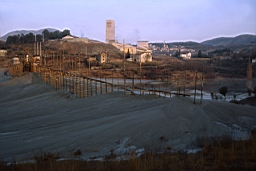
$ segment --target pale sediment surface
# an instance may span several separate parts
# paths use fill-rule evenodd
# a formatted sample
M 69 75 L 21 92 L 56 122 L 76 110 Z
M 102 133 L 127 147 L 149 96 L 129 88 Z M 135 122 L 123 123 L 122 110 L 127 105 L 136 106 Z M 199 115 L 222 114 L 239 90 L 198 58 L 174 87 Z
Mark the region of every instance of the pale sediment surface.
M 208 100 L 203 100 L 202 104 L 193 104 L 192 99 L 183 97 L 164 98 L 153 95 L 126 95 L 122 92 L 114 92 L 80 99 L 69 93 L 64 91 L 56 91 L 50 85 L 46 85 L 36 74 L 30 73 L 24 76 L 7 80 L 1 72 L 0 81 L 0 157 L 6 160 L 11 160 L 13 156 L 18 160 L 27 159 L 31 158 L 33 154 L 39 154 L 40 151 L 47 152 L 59 152 L 61 156 L 68 157 L 75 151 L 81 149 L 83 159 L 105 155 L 109 154 L 110 150 L 113 149 L 115 153 L 123 153 L 127 150 L 146 149 L 152 149 L 160 151 L 164 150 L 169 146 L 176 150 L 180 150 L 196 148 L 195 141 L 200 137 L 218 137 L 222 135 L 228 135 L 238 139 L 248 138 L 249 131 L 256 127 L 256 111 L 255 107 L 232 104 L 224 101 L 220 102 Z

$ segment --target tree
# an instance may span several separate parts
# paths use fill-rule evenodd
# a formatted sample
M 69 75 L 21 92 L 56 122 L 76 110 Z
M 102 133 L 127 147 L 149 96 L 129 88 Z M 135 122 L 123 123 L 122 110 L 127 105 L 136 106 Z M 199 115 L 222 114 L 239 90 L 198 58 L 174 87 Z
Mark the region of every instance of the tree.
M 129 48 L 126 54 L 126 59 L 130 58 L 130 55 Z
M 219 89 L 219 93 L 222 94 L 225 98 L 227 97 L 225 97 L 227 92 L 228 92 L 228 90 L 227 86 L 224 86 Z
M 176 57 L 180 56 L 179 55 L 179 51 L 177 50 L 174 55 Z
M 13 36 L 8 36 L 6 42 L 6 44 L 10 44 L 13 43 Z
M 20 38 L 20 42 L 23 43 L 24 43 L 25 38 L 24 34 L 21 34 Z
M 49 38 L 50 34 L 48 30 L 46 29 L 41 33 L 44 34 L 44 39 L 46 42 Z
M 28 37 L 29 43 L 33 43 L 35 41 L 35 37 L 33 33 L 30 32 L 28 35 Z
M 42 41 L 42 35 L 41 34 L 37 34 L 36 37 L 37 42 L 38 41 Z
M 59 33 L 61 33 L 57 30 L 53 32 L 53 36 L 54 38 L 52 39 L 58 39 L 59 37 Z
M 253 92 L 255 97 L 256 97 L 256 87 L 255 85 L 254 90 Z
M 200 58 L 204 57 L 203 56 L 202 51 L 201 53 L 201 49 L 200 51 L 199 49 L 197 57 Z
M 14 35 L 12 36 L 8 36 L 6 42 L 6 44 L 14 44 L 19 43 L 19 36 L 18 35 Z
M 61 38 L 67 36 L 67 35 L 71 35 L 70 32 L 70 30 L 66 29 L 64 31 L 63 29 L 62 36 Z

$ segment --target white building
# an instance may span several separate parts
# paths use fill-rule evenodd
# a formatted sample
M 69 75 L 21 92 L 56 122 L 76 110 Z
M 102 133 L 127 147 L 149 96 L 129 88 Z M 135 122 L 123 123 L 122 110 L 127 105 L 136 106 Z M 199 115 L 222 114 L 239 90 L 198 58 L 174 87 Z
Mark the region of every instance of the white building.
M 125 53 L 128 53 L 128 50 L 130 54 L 130 58 L 126 60 L 128 60 L 128 61 L 145 62 L 152 62 L 152 50 L 149 50 L 148 48 L 141 46 L 137 46 L 137 49 L 135 46 L 124 44 L 122 44 L 115 42 L 111 44 L 121 51 Z M 145 42 L 144 40 L 143 42 Z
M 184 59 L 190 59 L 191 57 L 191 52 L 186 52 L 188 53 L 184 53 L 180 54 L 180 58 L 181 57 Z
M 152 51 L 146 48 L 137 48 L 136 54 L 134 55 L 135 57 L 134 61 L 135 60 L 137 62 L 143 62 L 141 63 L 146 62 L 152 62 Z

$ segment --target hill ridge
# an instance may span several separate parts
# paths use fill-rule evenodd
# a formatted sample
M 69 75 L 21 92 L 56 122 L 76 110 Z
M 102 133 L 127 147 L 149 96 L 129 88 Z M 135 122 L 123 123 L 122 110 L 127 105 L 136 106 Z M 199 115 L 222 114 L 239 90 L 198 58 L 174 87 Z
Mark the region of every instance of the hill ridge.
M 1 37 L 0 38 L 2 40 L 6 40 L 8 36 L 11 36 L 21 34 L 19 35 L 24 34 L 24 35 L 29 33 L 30 33 L 30 32 L 34 34 L 42 34 L 42 32 L 46 29 L 50 32 L 53 32 L 59 29 L 52 28 L 41 28 L 43 29 L 33 30 L 25 30 L 27 29 L 16 30 L 9 32 Z
M 219 37 L 211 39 L 201 42 L 201 44 L 208 45 L 214 45 L 212 46 L 220 45 L 237 44 L 251 44 L 252 42 L 256 42 L 256 36 L 251 34 L 243 34 L 233 37 Z

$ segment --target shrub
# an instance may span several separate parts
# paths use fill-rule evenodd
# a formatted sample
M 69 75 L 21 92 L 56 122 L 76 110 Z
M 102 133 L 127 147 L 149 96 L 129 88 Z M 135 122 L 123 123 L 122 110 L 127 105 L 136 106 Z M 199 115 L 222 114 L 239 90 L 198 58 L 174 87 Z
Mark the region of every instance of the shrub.
M 256 97 L 256 87 L 255 85 L 254 90 L 253 92 L 255 97 Z
M 225 98 L 227 91 L 228 93 L 228 89 L 227 86 L 224 86 L 219 89 L 219 93 L 223 95 Z
M 247 92 L 250 97 L 253 91 L 249 88 L 247 88 Z

